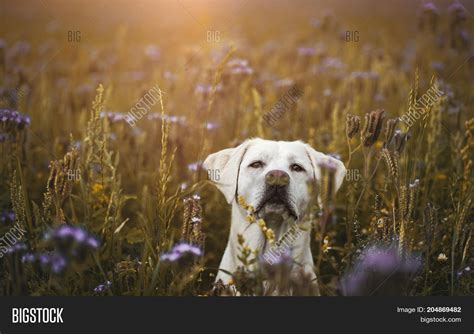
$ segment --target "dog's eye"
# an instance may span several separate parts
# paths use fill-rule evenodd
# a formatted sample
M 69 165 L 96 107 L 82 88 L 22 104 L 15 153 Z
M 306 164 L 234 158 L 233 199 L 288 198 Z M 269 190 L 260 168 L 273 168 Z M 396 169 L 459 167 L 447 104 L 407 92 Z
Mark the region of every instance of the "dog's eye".
M 292 164 L 290 167 L 291 170 L 297 172 L 302 172 L 306 170 L 301 166 L 297 164 Z
M 252 163 L 249 166 L 249 167 L 257 169 L 258 168 L 262 168 L 264 164 L 262 161 L 256 161 Z

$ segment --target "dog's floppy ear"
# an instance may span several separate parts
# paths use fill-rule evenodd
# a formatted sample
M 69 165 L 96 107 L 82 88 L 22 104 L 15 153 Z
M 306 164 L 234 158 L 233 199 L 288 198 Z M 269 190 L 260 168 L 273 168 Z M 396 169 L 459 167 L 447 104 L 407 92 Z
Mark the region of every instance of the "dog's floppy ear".
M 335 176 L 335 184 L 336 186 L 335 191 L 337 191 L 341 186 L 346 174 L 346 169 L 343 163 L 339 160 L 331 156 L 322 153 L 315 150 L 307 144 L 305 144 L 308 155 L 311 161 L 314 172 L 314 177 L 319 183 L 321 180 L 321 165 L 325 165 L 330 167 L 334 167 L 336 169 Z
M 211 171 L 213 175 L 219 175 L 219 177 L 215 177 L 211 180 L 224 195 L 228 203 L 231 203 L 235 196 L 239 171 L 241 162 L 250 142 L 246 140 L 244 143 L 234 148 L 225 149 L 209 155 L 204 162 L 203 166 L 208 172 Z

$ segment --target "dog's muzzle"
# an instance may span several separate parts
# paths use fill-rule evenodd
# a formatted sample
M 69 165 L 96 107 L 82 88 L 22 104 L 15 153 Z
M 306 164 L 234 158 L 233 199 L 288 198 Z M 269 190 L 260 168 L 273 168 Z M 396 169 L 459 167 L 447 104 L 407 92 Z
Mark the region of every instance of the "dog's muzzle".
M 283 216 L 285 213 L 291 215 L 296 221 L 298 217 L 289 200 L 288 199 L 288 188 L 290 180 L 290 176 L 286 172 L 279 170 L 272 170 L 265 175 L 265 189 L 263 197 L 258 206 L 256 212 L 263 216 L 270 214 L 279 215 Z M 262 215 L 262 208 L 265 211 Z
M 289 184 L 289 180 L 290 180 L 289 176 L 286 172 L 279 170 L 273 170 L 269 172 L 268 172 L 265 177 L 265 182 L 267 186 L 274 187 L 287 187 Z

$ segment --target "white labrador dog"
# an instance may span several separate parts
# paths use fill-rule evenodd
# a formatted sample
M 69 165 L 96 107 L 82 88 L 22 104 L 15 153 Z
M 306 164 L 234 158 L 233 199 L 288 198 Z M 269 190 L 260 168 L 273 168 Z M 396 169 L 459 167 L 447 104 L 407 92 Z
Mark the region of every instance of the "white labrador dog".
M 291 224 L 304 222 L 305 211 L 310 199 L 309 197 L 308 184 L 320 180 L 321 175 L 320 164 L 332 165 L 336 170 L 335 176 L 336 190 L 342 185 L 346 170 L 342 162 L 330 156 L 320 153 L 301 141 L 292 142 L 257 139 L 249 139 L 237 147 L 223 150 L 208 156 L 204 163 L 204 168 L 213 172 L 219 172 L 220 178 L 214 182 L 218 188 L 224 195 L 228 203 L 232 205 L 232 219 L 229 239 L 221 262 L 216 280 L 220 279 L 227 285 L 232 277 L 227 272 L 234 273 L 240 264 L 238 259 L 239 251 L 237 236 L 241 234 L 250 248 L 264 254 L 269 246 L 259 226 L 246 220 L 247 212 L 238 202 L 238 196 L 242 196 L 247 202 L 255 208 L 257 217 L 265 220 L 268 226 L 273 229 L 276 241 L 287 231 Z M 314 262 L 310 248 L 310 236 L 311 228 L 304 230 L 292 244 L 291 251 L 292 259 L 303 266 L 305 272 L 311 275 L 315 282 Z

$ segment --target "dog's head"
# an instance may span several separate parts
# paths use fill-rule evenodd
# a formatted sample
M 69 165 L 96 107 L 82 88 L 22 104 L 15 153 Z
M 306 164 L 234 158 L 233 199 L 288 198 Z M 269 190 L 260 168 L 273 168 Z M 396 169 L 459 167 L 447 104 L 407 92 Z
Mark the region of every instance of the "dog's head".
M 236 200 L 238 195 L 243 196 L 247 203 L 253 206 L 256 210 L 257 216 L 267 219 L 280 217 L 284 219 L 291 217 L 296 220 L 300 219 L 309 201 L 308 185 L 320 180 L 321 174 L 320 165 L 325 164 L 334 166 L 336 192 L 342 183 L 346 172 L 346 170 L 342 162 L 332 157 L 319 152 L 300 141 L 289 142 L 283 141 L 272 141 L 260 139 L 252 139 L 246 141 L 237 147 L 223 150 L 208 156 L 204 163 L 204 168 L 216 175 L 220 175 L 220 179 L 213 179 L 216 185 L 224 195 L 228 203 Z

